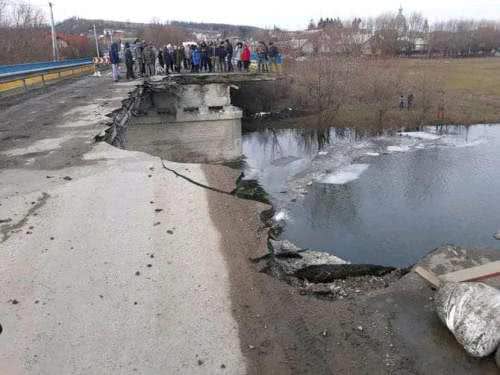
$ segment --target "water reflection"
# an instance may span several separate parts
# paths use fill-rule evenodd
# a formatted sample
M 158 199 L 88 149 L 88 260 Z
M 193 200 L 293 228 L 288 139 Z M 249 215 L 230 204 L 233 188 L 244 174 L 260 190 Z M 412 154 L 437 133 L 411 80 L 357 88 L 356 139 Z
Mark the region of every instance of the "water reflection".
M 490 247 L 499 248 L 498 242 L 491 237 L 500 228 L 500 126 L 452 127 L 424 128 L 442 137 L 428 140 L 388 136 L 370 137 L 348 129 L 330 129 L 322 132 L 295 130 L 266 131 L 244 135 L 243 148 L 249 167 L 247 171 L 253 173 L 268 192 L 277 207 L 289 213 L 283 236 L 303 247 L 330 251 L 354 262 L 365 262 L 400 266 L 413 263 L 428 251 L 445 243 L 452 243 L 465 246 Z M 370 165 L 358 178 L 345 184 L 323 184 L 319 176 L 335 173 L 341 166 L 359 160 Z M 387 153 L 389 145 L 404 146 L 410 151 Z M 374 151 L 380 153 L 378 157 L 366 156 Z

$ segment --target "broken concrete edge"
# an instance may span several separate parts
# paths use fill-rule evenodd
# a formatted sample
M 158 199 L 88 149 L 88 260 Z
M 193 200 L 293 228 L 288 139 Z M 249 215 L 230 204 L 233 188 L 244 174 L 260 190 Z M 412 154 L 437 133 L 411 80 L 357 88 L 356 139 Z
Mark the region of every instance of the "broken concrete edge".
M 193 84 L 201 85 L 206 84 L 220 83 L 225 84 L 232 84 L 240 82 L 261 81 L 273 81 L 284 78 L 281 76 L 276 76 L 271 74 L 261 73 L 240 73 L 236 72 L 234 73 L 209 73 L 187 74 L 170 74 L 166 76 L 155 76 L 144 81 L 145 85 L 153 89 L 159 88 L 160 89 L 164 89 L 165 87 L 178 85 Z
M 313 295 L 323 299 L 334 300 L 354 297 L 372 291 L 385 288 L 405 275 L 410 269 L 400 269 L 380 265 L 358 264 L 352 264 L 347 261 L 327 252 L 301 248 L 288 240 L 278 240 L 272 233 L 276 226 L 269 218 L 266 222 L 269 233 L 268 240 L 268 254 L 251 260 L 260 265 L 260 271 L 280 280 L 297 289 L 301 295 Z M 272 218 L 271 212 L 267 212 L 267 216 Z
M 137 116 L 141 115 L 140 107 L 146 92 L 146 90 L 142 84 L 136 86 L 133 90 L 128 93 L 128 97 L 121 102 L 121 107 L 120 107 L 109 113 L 106 116 L 110 118 L 111 122 L 107 124 L 107 128 L 102 131 L 93 138 L 97 142 L 105 142 L 113 146 L 124 149 L 126 144 L 126 135 L 129 121 L 132 116 Z

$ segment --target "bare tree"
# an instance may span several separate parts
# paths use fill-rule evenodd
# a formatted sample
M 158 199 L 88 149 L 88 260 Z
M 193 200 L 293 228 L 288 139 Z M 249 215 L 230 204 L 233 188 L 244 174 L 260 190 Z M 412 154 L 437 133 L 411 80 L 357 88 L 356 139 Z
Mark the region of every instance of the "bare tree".
M 45 16 L 42 10 L 33 6 L 27 2 L 19 2 L 14 5 L 12 12 L 12 22 L 14 27 L 18 28 L 35 27 L 39 27 L 46 24 Z
M 334 121 L 343 104 L 351 97 L 352 93 L 350 90 L 352 79 L 354 78 L 357 64 L 354 59 L 346 58 L 339 58 L 327 56 L 316 56 L 313 61 L 298 62 L 290 73 L 293 77 L 293 82 L 291 95 L 295 98 L 296 105 L 302 110 L 318 114 L 318 123 L 329 125 Z
M 162 23 L 156 20 L 155 20 L 142 31 L 141 36 L 145 41 L 152 42 L 156 47 L 161 47 L 170 43 L 171 44 L 178 45 L 181 43 L 190 39 L 190 35 L 185 30 L 167 23 Z

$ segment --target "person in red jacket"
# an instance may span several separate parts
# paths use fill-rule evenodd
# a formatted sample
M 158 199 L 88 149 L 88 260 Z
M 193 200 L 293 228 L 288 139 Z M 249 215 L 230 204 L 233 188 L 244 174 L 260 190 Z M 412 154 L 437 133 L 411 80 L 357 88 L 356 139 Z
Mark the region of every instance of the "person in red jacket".
M 241 60 L 243 63 L 243 65 L 244 71 L 248 72 L 249 70 L 251 54 L 250 49 L 247 44 L 244 44 L 243 51 L 242 49 L 241 56 Z

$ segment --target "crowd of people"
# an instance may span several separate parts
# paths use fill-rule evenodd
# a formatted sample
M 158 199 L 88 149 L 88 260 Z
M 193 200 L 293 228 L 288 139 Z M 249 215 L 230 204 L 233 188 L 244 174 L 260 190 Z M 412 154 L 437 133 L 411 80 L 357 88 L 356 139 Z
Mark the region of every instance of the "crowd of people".
M 158 47 L 149 42 L 137 40 L 132 44 L 126 42 L 123 54 L 126 69 L 126 78 L 131 79 L 156 75 L 185 72 L 197 73 L 204 72 L 249 72 L 252 58 L 252 47 L 250 43 L 238 42 L 234 45 L 227 39 L 223 41 L 213 41 L 197 43 L 185 43 L 178 45 L 169 44 L 162 47 Z M 272 41 L 268 45 L 262 41 L 255 44 L 255 56 L 258 72 L 279 72 L 279 66 L 281 58 L 280 53 L 276 45 Z M 110 59 L 113 66 L 113 78 L 116 82 L 119 78 L 119 69 L 121 41 L 117 41 L 110 46 Z

